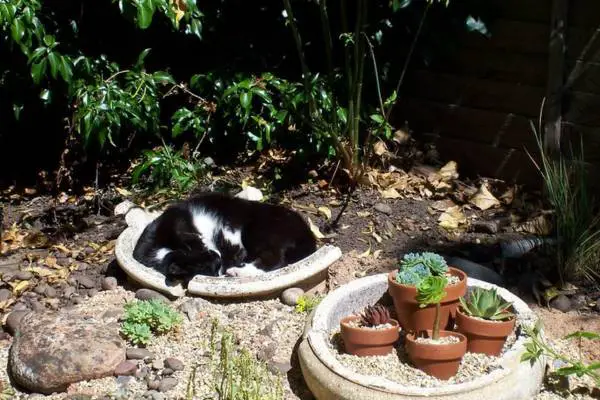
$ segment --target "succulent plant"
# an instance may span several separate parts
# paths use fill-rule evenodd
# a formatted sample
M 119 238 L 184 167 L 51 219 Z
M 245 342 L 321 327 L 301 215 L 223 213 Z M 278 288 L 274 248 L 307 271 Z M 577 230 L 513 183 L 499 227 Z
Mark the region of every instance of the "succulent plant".
M 372 327 L 385 324 L 391 322 L 391 318 L 389 310 L 384 306 L 379 304 L 372 306 L 367 306 L 364 310 L 361 316 L 361 325 L 368 327 Z
M 432 338 L 435 340 L 439 339 L 440 309 L 440 303 L 446 294 L 445 290 L 444 290 L 447 283 L 447 278 L 444 276 L 429 276 L 419 283 L 417 287 L 417 292 L 416 299 L 421 308 L 431 304 L 435 304 L 435 315 L 434 324 L 432 328 Z
M 477 287 L 472 290 L 467 299 L 461 298 L 459 299 L 463 310 L 467 315 L 493 321 L 500 321 L 512 318 L 514 315 L 510 310 L 512 304 L 503 300 L 497 293 L 495 289 L 486 289 Z
M 401 284 L 416 286 L 427 277 L 432 276 L 443 276 L 448 270 L 448 265 L 443 257 L 433 252 L 425 252 L 421 253 L 412 253 L 406 254 L 400 262 L 400 267 L 396 277 L 396 281 Z

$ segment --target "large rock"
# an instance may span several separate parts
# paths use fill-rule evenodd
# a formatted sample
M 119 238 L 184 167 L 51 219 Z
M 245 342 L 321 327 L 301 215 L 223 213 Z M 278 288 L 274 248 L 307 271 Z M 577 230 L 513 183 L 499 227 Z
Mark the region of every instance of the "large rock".
M 31 391 L 47 394 L 66 390 L 69 384 L 81 381 L 101 378 L 113 375 L 116 367 L 125 359 L 126 347 L 119 335 L 119 326 L 115 323 L 106 323 L 80 314 L 74 311 L 64 312 L 58 313 L 29 313 L 23 317 L 10 349 L 8 364 L 9 373 L 16 382 Z

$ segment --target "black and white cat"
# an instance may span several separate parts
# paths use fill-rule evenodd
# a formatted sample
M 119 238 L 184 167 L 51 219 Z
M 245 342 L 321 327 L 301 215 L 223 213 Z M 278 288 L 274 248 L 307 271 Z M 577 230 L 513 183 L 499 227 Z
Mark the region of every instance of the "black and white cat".
M 138 241 L 132 256 L 142 264 L 160 271 L 169 279 L 178 279 L 189 280 L 196 275 L 221 276 L 254 276 L 280 268 L 305 258 L 316 250 L 316 241 L 306 222 L 298 213 L 283 206 L 256 202 L 217 193 L 204 193 L 171 205 L 157 218 L 147 226 Z

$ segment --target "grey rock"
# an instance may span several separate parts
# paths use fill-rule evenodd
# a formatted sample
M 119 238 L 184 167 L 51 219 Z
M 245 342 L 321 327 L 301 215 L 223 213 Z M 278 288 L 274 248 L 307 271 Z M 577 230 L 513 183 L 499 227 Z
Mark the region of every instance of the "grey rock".
M 457 257 L 451 257 L 447 259 L 448 265 L 456 268 L 466 273 L 468 277 L 477 279 L 503 287 L 505 286 L 504 278 L 492 269 L 469 260 Z
M 182 303 L 179 307 L 179 311 L 186 315 L 189 321 L 196 321 L 199 317 L 201 315 L 200 312 L 208 307 L 211 303 L 205 299 L 199 298 L 191 298 Z
M 393 211 L 390 206 L 384 203 L 377 203 L 374 205 L 374 209 L 384 214 L 388 215 L 392 214 Z
M 88 289 L 87 294 L 90 297 L 94 297 L 97 293 L 98 295 L 98 289 L 94 288 L 90 288 L 92 289 Z
M 87 276 L 84 275 L 77 278 L 77 281 L 80 286 L 84 288 L 89 289 L 94 288 L 96 285 L 95 281 L 91 278 Z
M 76 305 L 79 304 L 81 304 L 83 302 L 83 298 L 81 296 L 75 295 L 71 298 L 71 302 Z
M 44 283 L 40 283 L 35 287 L 33 291 L 38 294 L 40 295 L 44 295 L 48 287 L 48 285 Z
M 257 358 L 262 361 L 269 361 L 275 355 L 277 348 L 277 347 L 276 343 L 272 341 L 268 341 L 261 346 L 257 353 Z
M 56 289 L 50 286 L 48 286 L 45 291 L 45 295 L 50 298 L 54 298 L 57 296 L 57 292 Z
M 35 312 L 44 312 L 46 308 L 45 307 L 44 305 L 37 301 L 33 301 L 30 305 L 32 310 Z
M 65 397 L 65 400 L 91 400 L 94 398 L 90 395 L 84 394 L 73 394 L 71 395 L 67 395 L 69 396 Z
M 292 369 L 292 365 L 291 365 L 290 361 L 280 361 L 270 360 L 267 364 L 267 368 L 272 372 L 277 374 L 278 373 L 286 374 L 287 373 Z
M 33 274 L 29 271 L 19 271 L 13 276 L 13 280 L 30 280 L 32 277 L 33 279 Z
M 21 322 L 24 316 L 30 312 L 22 310 L 17 310 L 11 312 L 6 319 L 5 326 L 7 331 L 12 335 L 19 329 Z
M 26 304 L 22 303 L 24 302 L 18 302 L 20 303 L 16 303 L 13 307 L 13 311 L 28 311 L 29 309 Z
M 127 348 L 126 353 L 126 358 L 131 360 L 135 360 L 154 359 L 154 354 L 148 350 L 147 349 L 139 348 Z
M 59 313 L 27 313 L 21 321 L 19 329 L 20 334 L 14 337 L 9 356 L 9 372 L 16 383 L 31 391 L 46 394 L 65 390 L 72 383 L 112 376 L 116 368 L 125 358 L 125 344 L 120 336 L 117 324 L 106 324 L 79 312 L 63 310 Z
M 160 370 L 164 368 L 164 361 L 162 360 L 157 359 L 152 362 L 152 368 L 155 370 Z
M 136 378 L 141 380 L 146 378 L 148 376 L 149 372 L 148 368 L 147 367 L 143 367 L 141 368 L 140 368 L 136 371 L 135 376 Z
M 102 279 L 101 286 L 103 290 L 113 290 L 117 288 L 118 284 L 117 279 L 114 277 L 106 277 Z
M 9 289 L 3 288 L 4 289 L 0 289 L 0 302 L 3 302 L 7 300 L 12 297 L 12 293 Z
M 170 368 L 166 368 L 162 370 L 161 373 L 162 376 L 168 376 L 172 375 L 175 371 Z
M 116 366 L 114 373 L 115 376 L 130 376 L 135 374 L 137 369 L 137 365 L 132 362 L 128 361 L 123 361 Z
M 160 293 L 151 289 L 143 288 L 136 291 L 135 298 L 141 300 L 152 300 L 154 299 L 161 300 L 166 303 L 170 303 L 169 299 Z
M 184 369 L 184 363 L 180 360 L 176 358 L 166 358 L 164 361 L 164 366 L 173 370 L 174 371 L 180 371 Z
M 71 286 L 68 286 L 63 292 L 63 297 L 66 298 L 70 298 L 75 292 L 75 288 Z
M 178 382 L 176 378 L 170 377 L 168 377 L 161 380 L 158 388 L 159 392 L 166 392 L 171 390 L 176 387 Z
M 299 298 L 304 294 L 304 290 L 300 288 L 289 288 L 285 290 L 284 290 L 282 294 L 281 295 L 281 302 L 289 306 L 295 306 L 297 303 Z
M 562 294 L 560 294 L 554 298 L 550 301 L 550 305 L 554 308 L 559 310 L 563 312 L 567 312 L 571 310 L 572 309 L 572 305 L 570 300 L 566 295 Z
M 583 294 L 577 294 L 573 296 L 572 296 L 570 300 L 571 300 L 572 309 L 575 310 L 579 310 L 586 306 L 587 306 L 588 301 L 587 297 Z
M 156 379 L 149 379 L 147 382 L 148 389 L 153 390 L 158 390 L 160 383 L 160 381 Z

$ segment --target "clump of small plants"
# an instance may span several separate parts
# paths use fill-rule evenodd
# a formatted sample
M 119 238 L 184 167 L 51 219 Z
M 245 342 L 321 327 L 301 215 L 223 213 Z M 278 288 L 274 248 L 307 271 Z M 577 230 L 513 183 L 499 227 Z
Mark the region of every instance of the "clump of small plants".
M 211 397 L 205 397 L 196 390 L 196 367 L 193 367 L 187 384 L 186 399 L 207 398 L 222 400 L 282 400 L 284 396 L 281 378 L 269 372 L 265 363 L 258 360 L 249 353 L 249 351 L 236 345 L 235 338 L 231 331 L 219 325 L 218 320 L 214 319 L 212 323 L 210 337 L 208 345 L 212 372 L 211 377 Z
M 512 304 L 502 299 L 497 293 L 496 289 L 486 289 L 479 287 L 475 287 L 471 292 L 466 300 L 464 297 L 459 298 L 461 306 L 463 312 L 472 317 L 480 318 L 485 320 L 494 321 L 504 321 L 514 317 L 514 314 L 511 312 Z
M 402 259 L 399 264 L 399 269 L 396 275 L 396 281 L 401 284 L 413 286 L 418 286 L 425 278 L 433 276 L 445 276 L 449 273 L 449 268 L 444 258 L 438 254 L 431 252 L 425 252 L 421 253 L 407 253 Z
M 154 299 L 147 301 L 142 301 L 138 300 L 125 304 L 125 317 L 121 329 L 121 334 L 132 343 L 136 345 L 144 345 L 148 344 L 154 334 L 165 334 L 178 328 L 182 321 L 182 315 L 162 301 Z
M 429 305 L 435 305 L 435 313 L 434 322 L 432 328 L 432 335 L 431 339 L 435 341 L 440 339 L 440 303 L 447 293 L 444 290 L 448 280 L 443 276 L 428 276 L 417 285 L 417 294 L 416 299 L 419 304 L 419 307 L 423 308 Z
M 297 301 L 295 308 L 296 312 L 301 313 L 309 313 L 321 302 L 322 298 L 318 296 L 305 295 L 300 295 Z

